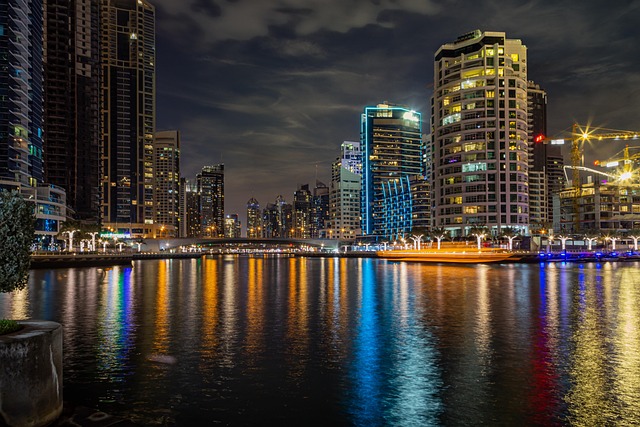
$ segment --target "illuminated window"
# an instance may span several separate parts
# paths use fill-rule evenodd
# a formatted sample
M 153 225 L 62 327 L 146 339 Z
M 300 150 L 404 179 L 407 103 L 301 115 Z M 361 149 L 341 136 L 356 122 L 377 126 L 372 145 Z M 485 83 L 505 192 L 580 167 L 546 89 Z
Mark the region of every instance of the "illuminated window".
M 513 62 L 518 62 L 519 60 L 519 54 L 515 53 L 513 53 L 512 55 L 511 53 L 511 58 Z
M 487 169 L 487 164 L 482 162 L 478 162 L 480 163 L 475 163 L 463 164 L 462 167 L 462 172 L 486 171 Z
M 457 105 L 452 106 L 451 111 L 453 113 L 459 112 L 461 111 L 461 107 L 459 104 Z
M 447 98 L 444 98 L 443 101 L 443 105 L 446 106 L 450 104 L 450 100 L 447 96 Z
M 448 125 L 453 123 L 458 122 L 461 120 L 461 115 L 460 113 L 456 113 L 445 117 L 443 118 L 442 123 L 443 126 Z
M 495 53 L 493 48 L 487 48 L 486 51 L 486 56 L 494 56 L 494 52 Z
M 484 75 L 484 70 L 480 69 L 476 69 L 478 70 L 472 70 L 464 72 L 460 76 L 464 79 L 481 76 Z

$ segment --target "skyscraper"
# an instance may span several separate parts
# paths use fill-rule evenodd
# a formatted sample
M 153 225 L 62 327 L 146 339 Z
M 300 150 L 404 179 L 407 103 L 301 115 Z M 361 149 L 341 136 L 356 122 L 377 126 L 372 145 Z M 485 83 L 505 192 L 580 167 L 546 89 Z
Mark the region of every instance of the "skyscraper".
M 99 14 L 100 8 L 99 2 L 88 0 L 44 0 L 44 35 L 45 44 L 44 55 L 44 109 L 45 115 L 44 168 L 46 181 L 66 189 L 68 205 L 74 210 L 76 219 L 97 223 L 100 218 L 100 106 L 99 102 L 100 88 Z
M 196 175 L 197 190 L 200 196 L 200 209 L 202 233 L 204 237 L 220 237 L 224 236 L 224 165 L 221 164 L 203 167 L 200 173 Z
M 183 178 L 183 184 L 181 187 L 181 191 L 184 195 L 183 208 L 184 215 L 183 216 L 185 224 L 183 237 L 198 237 L 202 236 L 202 232 L 200 208 L 200 197 L 196 185 Z
M 136 229 L 133 234 L 151 234 L 154 225 L 153 182 L 153 144 L 155 128 L 155 8 L 146 0 L 101 0 L 101 55 L 102 73 L 101 92 L 103 146 L 102 185 L 102 213 L 104 226 L 121 229 L 125 227 Z
M 43 7 L 42 0 L 30 0 L 26 1 L 0 2 L 0 179 L 35 187 L 43 182 L 43 62 Z
M 448 228 L 454 236 L 466 235 L 472 226 L 488 226 L 495 235 L 504 227 L 517 227 L 525 231 L 528 226 L 528 204 L 527 99 L 527 75 L 526 48 L 520 40 L 508 39 L 503 32 L 482 32 L 476 30 L 440 47 L 435 54 L 434 70 L 433 129 L 433 154 L 432 177 L 435 226 Z
M 332 165 L 332 177 L 329 194 L 329 217 L 326 227 L 326 237 L 332 239 L 353 240 L 361 234 L 361 217 L 360 210 L 361 206 L 362 154 L 360 147 L 360 142 L 344 141 L 341 145 L 341 154 Z
M 291 237 L 300 238 L 309 238 L 311 230 L 311 221 L 312 197 L 308 183 L 299 187 L 297 191 L 294 192 L 293 207 L 293 224 Z
M 329 219 L 329 195 L 330 189 L 323 183 L 317 180 L 313 192 L 310 220 L 310 238 L 319 238 L 325 236 L 326 223 Z
M 239 219 L 239 214 L 225 214 L 224 225 L 224 237 L 229 238 L 237 238 L 241 237 L 241 223 Z
M 42 249 L 51 249 L 50 245 L 66 218 L 66 194 L 64 189 L 44 183 L 43 158 L 43 23 L 43 4 L 41 0 L 0 2 L 0 189 L 19 191 L 28 202 L 32 203 L 36 221 L 35 227 L 37 245 Z
M 155 235 L 163 237 L 177 237 L 179 233 L 180 218 L 179 213 L 180 197 L 180 131 L 161 131 L 155 134 L 153 163 L 154 173 L 154 206 L 155 212 L 154 227 Z
M 528 119 L 529 163 L 530 215 L 530 222 L 540 225 L 554 222 L 553 205 L 553 195 L 558 194 L 562 190 L 564 182 L 564 175 L 563 170 L 564 162 L 560 146 L 550 144 L 549 140 L 545 138 L 547 134 L 547 93 L 539 85 L 529 80 L 527 89 Z
M 398 188 L 410 175 L 424 175 L 423 147 L 421 128 L 421 114 L 404 107 L 386 103 L 367 107 L 361 117 L 361 142 L 363 161 L 361 214 L 362 218 L 362 230 L 365 235 L 375 235 L 383 237 L 390 237 L 387 232 L 390 222 L 395 220 L 387 214 L 392 211 L 390 203 L 400 200 L 387 192 L 387 188 Z M 410 231 L 410 223 L 407 230 L 397 230 L 397 232 Z
M 247 238 L 258 238 L 262 237 L 262 221 L 260 211 L 260 207 L 259 203 L 255 198 L 251 198 L 247 203 Z

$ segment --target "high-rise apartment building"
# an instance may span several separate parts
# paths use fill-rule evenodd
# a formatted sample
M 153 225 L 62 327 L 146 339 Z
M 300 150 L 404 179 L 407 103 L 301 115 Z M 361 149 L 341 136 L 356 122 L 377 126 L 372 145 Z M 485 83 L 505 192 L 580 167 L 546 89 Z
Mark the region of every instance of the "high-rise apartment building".
M 154 235 L 164 237 L 177 237 L 179 233 L 180 221 L 180 132 L 175 130 L 156 132 L 153 149 L 154 187 Z
M 361 234 L 361 205 L 362 155 L 359 142 L 344 141 L 341 145 L 341 154 L 332 165 L 332 179 L 329 194 L 329 219 L 326 226 L 326 237 L 332 239 L 353 240 Z
M 99 2 L 88 0 L 44 0 L 44 111 L 45 115 L 44 164 L 46 182 L 65 188 L 67 196 L 67 201 L 77 219 L 98 224 L 100 217 L 100 102 L 100 61 L 99 39 L 100 33 L 99 20 L 100 6 Z
M 375 106 L 366 107 L 361 117 L 361 146 L 363 159 L 361 216 L 362 220 L 362 230 L 365 235 L 374 235 L 388 238 L 389 225 L 395 219 L 387 214 L 395 210 L 389 205 L 397 199 L 388 194 L 387 189 L 397 187 L 408 177 L 414 175 L 424 175 L 424 149 L 421 128 L 421 114 L 404 107 L 386 103 Z M 410 232 L 410 224 L 407 230 L 396 230 L 397 233 Z
M 277 237 L 282 238 L 293 237 L 294 224 L 293 205 L 286 202 L 283 196 L 279 195 L 276 199 L 275 203 L 268 203 L 263 212 L 263 237 L 269 238 L 273 238 Z
M 200 237 L 202 234 L 200 207 L 200 195 L 195 184 L 185 179 L 182 180 L 181 191 L 184 195 L 183 208 L 183 216 L 185 225 L 183 237 Z
M 563 170 L 564 162 L 560 146 L 551 144 L 547 137 L 547 92 L 532 81 L 529 81 L 527 91 L 528 113 L 529 172 L 530 223 L 540 226 L 554 222 L 553 205 L 554 194 L 558 195 L 564 185 L 564 175 Z
M 224 238 L 237 238 L 241 237 L 241 222 L 239 218 L 238 214 L 225 214 L 224 225 Z
M 516 227 L 526 231 L 529 219 L 527 96 L 527 50 L 520 40 L 508 39 L 504 32 L 482 32 L 476 30 L 440 47 L 435 54 L 432 124 L 433 157 L 432 174 L 435 226 L 448 228 L 454 236 L 466 235 L 472 226 L 488 226 L 495 235 L 504 227 Z
M 200 208 L 202 235 L 206 237 L 224 237 L 224 164 L 217 164 L 203 167 L 200 173 L 196 175 L 197 190 L 200 196 Z
M 262 237 L 262 222 L 259 202 L 255 198 L 251 198 L 247 203 L 247 229 L 246 233 L 248 238 L 258 238 Z
M 309 238 L 311 231 L 312 196 L 308 184 L 300 186 L 297 191 L 294 192 L 293 207 L 293 226 L 291 232 L 291 236 L 297 238 Z
M 102 159 L 102 214 L 104 226 L 125 231 L 127 226 L 133 234 L 149 235 L 153 229 L 154 220 L 153 147 L 155 128 L 155 7 L 146 0 L 101 0 L 100 42 L 102 73 L 101 87 L 102 131 L 103 136 Z
M 36 243 L 40 249 L 53 249 L 54 240 L 67 216 L 66 194 L 63 188 L 44 183 L 43 156 L 44 121 L 43 62 L 43 4 L 41 0 L 0 2 L 0 190 L 18 190 L 28 202 L 32 204 L 35 217 Z
M 24 0 L 0 2 L 0 179 L 36 187 L 44 181 L 43 166 L 43 133 L 44 129 L 43 112 L 43 8 L 42 0 Z
M 316 184 L 313 191 L 310 219 L 310 238 L 325 238 L 326 223 L 329 219 L 329 201 L 330 197 L 329 195 L 330 189 L 323 183 L 316 180 Z

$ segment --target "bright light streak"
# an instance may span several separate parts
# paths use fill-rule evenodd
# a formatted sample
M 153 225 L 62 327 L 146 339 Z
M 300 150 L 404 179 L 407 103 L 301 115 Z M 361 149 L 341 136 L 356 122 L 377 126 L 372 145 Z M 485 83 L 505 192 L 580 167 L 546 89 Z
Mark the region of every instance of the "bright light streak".
M 628 180 L 632 178 L 632 172 L 625 172 L 621 174 L 619 179 L 622 181 L 624 181 Z

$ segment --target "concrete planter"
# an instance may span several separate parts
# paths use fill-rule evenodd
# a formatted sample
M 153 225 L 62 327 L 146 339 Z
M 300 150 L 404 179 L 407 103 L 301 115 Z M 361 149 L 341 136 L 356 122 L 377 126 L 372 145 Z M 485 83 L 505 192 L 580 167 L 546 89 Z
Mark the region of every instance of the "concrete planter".
M 63 407 L 62 384 L 62 326 L 56 322 L 29 320 L 19 322 L 24 328 L 12 334 L 0 335 L 0 425 L 7 425 L 13 427 L 34 426 L 44 426 L 54 421 L 60 416 Z

